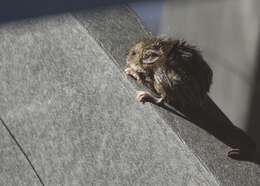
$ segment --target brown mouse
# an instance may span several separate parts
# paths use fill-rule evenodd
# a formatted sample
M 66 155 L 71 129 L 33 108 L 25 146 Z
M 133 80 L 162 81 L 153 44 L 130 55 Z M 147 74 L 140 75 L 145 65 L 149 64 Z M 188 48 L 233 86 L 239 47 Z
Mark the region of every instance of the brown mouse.
M 203 58 L 199 50 L 195 47 L 186 43 L 187 42 L 169 38 L 149 38 L 139 42 L 130 49 L 127 56 L 127 67 L 125 70 L 126 73 L 136 79 L 137 81 L 146 85 L 156 94 L 156 96 L 147 91 L 139 91 L 137 94 L 137 98 L 140 102 L 144 103 L 148 101 L 160 104 L 164 102 L 171 102 L 183 107 L 198 105 L 202 104 L 210 88 L 212 81 L 212 70 Z
M 126 73 L 136 79 L 138 82 L 148 86 L 155 95 L 147 91 L 138 91 L 137 98 L 140 102 L 144 103 L 148 101 L 153 102 L 157 104 L 161 104 L 165 102 L 173 103 L 178 109 L 187 111 L 191 108 L 197 108 L 205 103 L 212 81 L 213 72 L 207 63 L 203 58 L 201 52 L 196 47 L 191 45 L 184 41 L 177 40 L 172 38 L 149 38 L 139 42 L 132 47 L 130 49 L 127 56 L 127 67 L 125 70 Z M 224 122 L 219 120 L 218 125 L 214 131 L 218 130 L 221 134 L 221 138 L 225 138 L 230 143 L 234 149 L 228 152 L 228 156 L 234 159 L 245 160 L 253 158 L 255 151 L 255 144 L 248 136 L 242 137 L 242 130 L 232 125 L 226 124 L 220 125 Z M 240 146 L 233 143 L 231 139 L 228 138 L 231 132 L 229 132 L 228 136 L 225 136 L 224 128 L 234 132 L 234 138 L 240 140 L 245 139 L 245 145 Z M 202 113 L 204 109 L 201 109 Z M 207 113 L 206 116 L 210 116 Z

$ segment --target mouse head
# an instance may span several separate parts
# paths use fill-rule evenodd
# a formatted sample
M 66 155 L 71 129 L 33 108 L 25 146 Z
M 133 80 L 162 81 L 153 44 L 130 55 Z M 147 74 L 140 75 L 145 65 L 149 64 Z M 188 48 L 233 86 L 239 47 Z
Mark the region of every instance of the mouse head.
M 135 44 L 129 51 L 127 57 L 127 64 L 132 68 L 138 72 L 155 68 L 163 64 L 167 61 L 167 58 L 169 53 L 178 42 L 178 41 L 173 39 L 155 38 L 149 38 Z

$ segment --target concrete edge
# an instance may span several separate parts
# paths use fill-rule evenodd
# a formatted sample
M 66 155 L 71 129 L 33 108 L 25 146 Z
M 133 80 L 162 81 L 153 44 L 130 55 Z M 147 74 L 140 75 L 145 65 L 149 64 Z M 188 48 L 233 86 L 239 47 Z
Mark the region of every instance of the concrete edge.
M 227 153 L 234 143 L 228 144 L 218 139 L 220 138 L 211 134 L 204 128 L 193 123 L 177 115 L 162 108 L 159 108 L 155 106 L 154 109 L 169 126 L 170 125 L 179 138 L 199 160 L 206 169 L 214 175 L 218 182 L 224 185 L 235 185 L 247 183 L 251 183 L 251 185 L 259 184 L 260 182 L 257 178 L 260 173 L 260 169 L 258 163 L 255 161 L 240 161 L 231 159 L 227 157 Z M 76 12 L 72 14 L 85 28 L 114 62 L 121 72 L 123 72 L 125 63 L 125 55 L 122 55 L 122 51 L 127 49 L 130 46 L 118 46 L 117 43 L 134 43 L 146 37 L 152 36 L 151 34 L 144 25 L 139 17 L 128 5 L 117 8 L 100 9 L 94 13 L 90 11 L 86 12 Z M 216 123 L 225 120 L 230 129 L 230 122 L 209 97 L 208 106 L 205 110 L 209 109 L 211 113 L 208 115 L 215 115 L 209 119 L 211 120 L 206 119 L 205 122 L 215 122 L 215 117 L 219 117 Z M 120 30 L 120 34 L 124 33 L 126 35 L 117 37 L 111 32 L 106 24 L 106 19 L 109 19 L 105 15 L 117 18 L 121 11 L 127 11 L 125 17 L 130 16 L 122 22 L 124 18 L 120 17 L 121 21 L 120 26 L 118 20 L 114 20 L 112 24 L 115 24 L 115 27 L 110 25 L 108 27 Z M 89 17 L 95 17 L 96 20 L 107 29 L 105 33 L 98 30 L 88 21 Z M 134 23 L 135 27 L 129 29 L 128 25 L 133 25 L 130 23 Z M 249 170 L 246 174 L 243 170 L 243 168 Z M 139 34 L 135 37 L 133 30 Z M 133 83 L 138 91 L 139 86 Z M 112 42 L 113 47 L 109 46 Z M 235 130 L 240 130 L 235 127 Z

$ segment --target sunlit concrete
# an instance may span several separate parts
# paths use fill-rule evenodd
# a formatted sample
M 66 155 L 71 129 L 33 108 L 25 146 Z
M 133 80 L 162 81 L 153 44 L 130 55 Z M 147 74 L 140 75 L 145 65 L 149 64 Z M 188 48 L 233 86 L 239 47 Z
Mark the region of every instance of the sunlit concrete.
M 0 115 L 24 149 L 45 185 L 119 185 L 189 185 L 196 186 L 219 185 L 215 177 L 180 139 L 175 133 L 154 110 L 151 104 L 143 105 L 135 100 L 135 88 L 118 67 L 112 57 L 112 53 L 108 53 L 110 48 L 117 49 L 119 58 L 125 58 L 125 51 L 121 49 L 128 48 L 137 38 L 146 34 L 135 15 L 126 8 L 121 7 L 100 11 L 94 11 L 90 14 L 84 13 L 71 15 L 66 14 L 42 17 L 4 24 L 0 26 L 0 66 L 0 91 Z M 24 157 L 6 131 L 1 127 L 1 137 L 0 145 L 1 149 L 0 160 L 0 182 L 4 185 L 33 185 L 37 180 Z M 103 46 L 95 38 L 107 36 Z

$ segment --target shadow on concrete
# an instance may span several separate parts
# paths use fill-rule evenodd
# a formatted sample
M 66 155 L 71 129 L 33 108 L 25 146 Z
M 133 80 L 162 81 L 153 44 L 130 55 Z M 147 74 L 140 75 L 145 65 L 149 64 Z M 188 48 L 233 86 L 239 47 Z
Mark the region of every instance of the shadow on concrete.
M 260 82 L 259 84 L 260 76 L 260 34 L 258 37 L 258 44 L 256 54 L 256 65 L 254 75 L 255 76 L 251 92 L 251 100 L 249 108 L 247 123 L 247 130 L 250 136 L 255 140 L 257 144 L 257 149 L 259 153 L 260 151 L 260 111 Z
M 66 12 L 70 11 L 74 11 L 86 9 L 99 7 L 102 6 L 109 6 L 134 2 L 137 0 L 94 0 L 96 1 L 90 0 L 5 0 L 1 2 L 0 11 L 0 22 L 6 22 L 8 21 L 17 20 L 29 17 L 34 17 L 46 15 L 51 14 L 57 14 Z
M 260 160 L 258 155 L 256 151 L 256 146 L 253 140 L 243 131 L 239 128 L 234 125 L 209 97 L 207 97 L 205 104 L 203 109 L 194 108 L 189 110 L 179 109 L 173 104 L 169 104 L 169 106 L 165 105 L 159 105 L 169 111 L 191 122 L 201 128 L 205 130 L 219 140 L 233 149 L 227 154 L 230 158 L 243 161 L 248 161 L 260 164 Z

